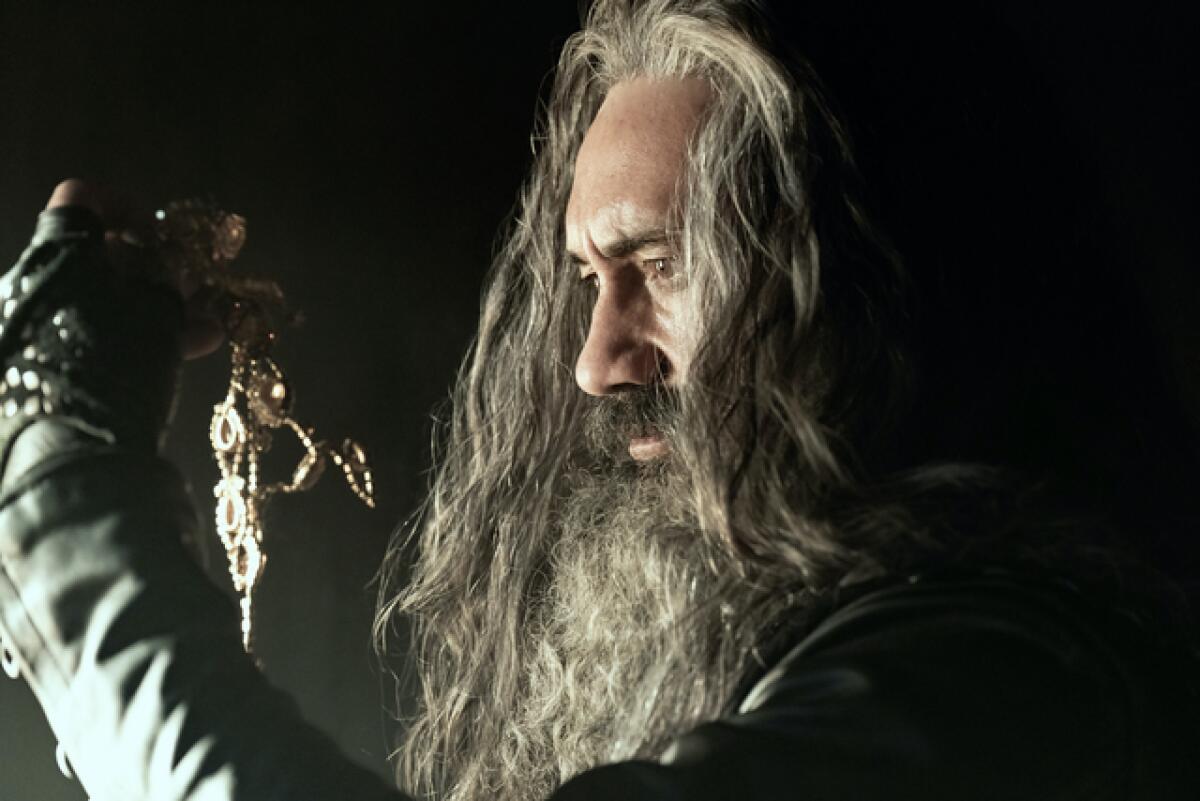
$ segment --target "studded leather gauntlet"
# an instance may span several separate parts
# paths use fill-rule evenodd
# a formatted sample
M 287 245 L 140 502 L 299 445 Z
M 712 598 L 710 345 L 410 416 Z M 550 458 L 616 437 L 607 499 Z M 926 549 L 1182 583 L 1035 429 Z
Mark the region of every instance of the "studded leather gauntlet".
M 5 455 L 14 437 L 33 421 L 51 415 L 110 443 L 153 453 L 157 450 L 171 411 L 180 363 L 180 343 L 183 316 L 181 299 L 166 283 L 154 283 L 152 272 L 118 271 L 107 258 L 101 221 L 90 209 L 72 206 L 43 211 L 30 246 L 0 282 L 0 447 Z M 148 251 L 145 268 L 154 268 Z
M 180 475 L 154 452 L 169 415 L 180 355 L 182 308 L 173 290 L 154 284 L 155 258 L 172 259 L 170 237 L 139 253 L 146 264 L 112 263 L 99 220 L 87 209 L 63 208 L 43 213 L 31 246 L 0 283 L 0 438 L 4 459 L 0 493 L 0 670 L 27 680 L 59 742 L 56 756 L 64 775 L 77 777 L 92 798 L 167 801 L 246 801 L 351 798 L 357 801 L 404 801 L 375 776 L 344 758 L 329 740 L 304 723 L 293 701 L 271 687 L 244 650 L 236 608 L 195 563 L 182 542 L 196 534 L 197 520 Z

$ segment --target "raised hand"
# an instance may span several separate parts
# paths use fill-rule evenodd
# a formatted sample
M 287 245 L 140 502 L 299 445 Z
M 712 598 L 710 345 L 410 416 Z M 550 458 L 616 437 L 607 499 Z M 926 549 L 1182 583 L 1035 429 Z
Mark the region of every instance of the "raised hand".
M 119 272 L 127 277 L 155 282 L 165 281 L 175 288 L 184 300 L 184 326 L 181 342 L 184 359 L 192 359 L 206 355 L 219 348 L 224 336 L 220 323 L 211 314 L 207 298 L 192 275 L 170 272 L 165 266 L 156 263 L 147 246 L 153 241 L 153 216 L 151 211 L 120 193 L 103 186 L 76 179 L 69 179 L 61 182 L 55 187 L 46 206 L 47 210 L 71 206 L 89 209 L 99 218 L 104 229 L 105 248 L 109 263 Z

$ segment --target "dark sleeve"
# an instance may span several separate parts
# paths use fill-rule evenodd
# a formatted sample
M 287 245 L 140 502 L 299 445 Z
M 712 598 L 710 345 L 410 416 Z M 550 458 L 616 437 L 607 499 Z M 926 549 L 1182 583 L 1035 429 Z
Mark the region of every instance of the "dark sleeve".
M 905 585 L 868 596 L 838 612 L 798 646 L 753 689 L 737 714 L 694 730 L 677 740 L 660 762 L 627 763 L 598 768 L 569 781 L 554 797 L 555 801 L 579 801 L 606 798 L 706 801 L 711 799 L 837 801 L 1003 799 L 1007 801 L 1128 798 L 1121 788 L 1130 775 L 1128 732 L 1129 687 L 1095 624 L 1073 607 L 1068 594 L 999 578 Z
M 28 680 L 81 783 L 93 798 L 129 801 L 290 801 L 333 798 L 360 801 L 404 798 L 377 777 L 347 760 L 333 743 L 302 720 L 292 700 L 270 686 L 241 648 L 238 610 L 193 563 L 180 538 L 194 527 L 195 517 L 176 471 L 159 459 L 109 447 L 51 419 L 27 428 L 13 444 L 8 465 L 34 465 L 0 497 L 0 631 L 10 664 Z
M 123 275 L 108 265 L 101 223 L 90 210 L 70 206 L 41 213 L 31 246 L 0 280 L 0 586 L 0 642 L 5 673 L 27 679 L 75 773 L 92 798 L 128 801 L 289 801 L 336 798 L 359 801 L 403 798 L 377 777 L 347 760 L 331 741 L 304 722 L 291 699 L 271 687 L 241 648 L 239 611 L 194 564 L 182 542 L 196 527 L 195 515 L 176 470 L 153 454 L 173 393 L 182 315 L 178 298 L 134 273 Z

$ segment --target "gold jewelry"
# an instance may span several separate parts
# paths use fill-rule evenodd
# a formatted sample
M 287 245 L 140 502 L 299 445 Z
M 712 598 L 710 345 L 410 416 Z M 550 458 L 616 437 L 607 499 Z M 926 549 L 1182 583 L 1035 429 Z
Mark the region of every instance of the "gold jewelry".
M 341 470 L 350 488 L 368 507 L 374 507 L 374 484 L 363 447 L 347 438 L 338 449 L 316 438 L 314 430 L 301 426 L 291 415 L 295 396 L 285 375 L 270 355 L 280 318 L 289 318 L 282 292 L 275 282 L 232 276 L 226 267 L 237 256 L 245 240 L 245 220 L 202 200 L 176 201 L 157 213 L 159 248 L 169 268 L 194 279 L 213 292 L 213 307 L 228 334 L 231 354 L 231 376 L 225 399 L 215 406 L 210 426 L 210 440 L 221 477 L 213 489 L 216 500 L 216 530 L 227 555 L 233 586 L 240 595 L 243 647 L 252 651 L 253 594 L 266 562 L 261 512 L 266 502 L 274 495 L 305 491 L 316 484 L 329 461 Z M 272 430 L 290 429 L 305 451 L 288 481 L 263 482 L 259 470 L 261 456 L 272 447 Z

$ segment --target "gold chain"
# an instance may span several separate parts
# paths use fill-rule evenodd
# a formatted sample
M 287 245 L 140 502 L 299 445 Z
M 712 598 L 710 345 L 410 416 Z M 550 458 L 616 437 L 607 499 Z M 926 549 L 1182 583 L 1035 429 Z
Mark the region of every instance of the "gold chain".
M 262 509 L 271 496 L 304 491 L 315 485 L 329 461 L 341 470 L 351 490 L 369 507 L 374 507 L 374 484 L 364 450 L 357 442 L 346 438 L 338 448 L 315 438 L 315 431 L 299 424 L 291 415 L 295 397 L 287 378 L 269 354 L 277 338 L 276 321 L 287 312 L 278 284 L 230 274 L 227 268 L 245 242 L 245 220 L 204 201 L 176 201 L 157 213 L 159 248 L 168 267 L 191 277 L 212 292 L 213 309 L 224 325 L 231 351 L 231 376 L 225 399 L 215 406 L 210 426 L 210 441 L 221 476 L 214 488 L 216 531 L 226 552 L 234 588 L 240 595 L 243 647 L 252 651 L 253 597 L 267 559 L 263 547 Z M 262 482 L 259 463 L 272 444 L 272 431 L 289 428 L 305 452 L 286 481 Z

